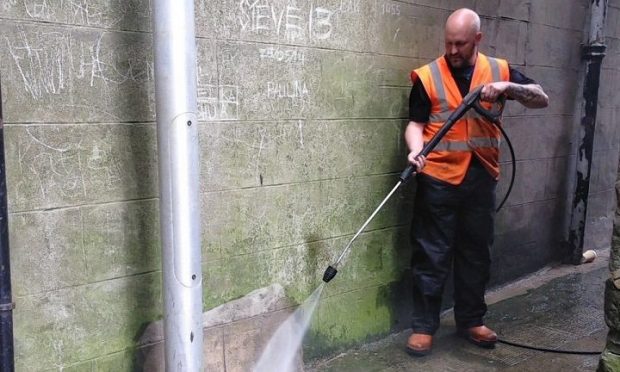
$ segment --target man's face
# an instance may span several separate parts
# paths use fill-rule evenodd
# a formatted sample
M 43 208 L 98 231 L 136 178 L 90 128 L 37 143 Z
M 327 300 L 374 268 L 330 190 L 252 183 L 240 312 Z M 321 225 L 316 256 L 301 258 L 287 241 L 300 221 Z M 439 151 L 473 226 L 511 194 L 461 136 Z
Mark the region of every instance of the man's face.
M 477 49 L 477 45 L 481 38 L 481 33 L 476 33 L 467 28 L 451 29 L 448 27 L 445 33 L 445 43 L 446 55 L 452 67 L 460 68 L 472 65 L 475 61 L 475 56 Z

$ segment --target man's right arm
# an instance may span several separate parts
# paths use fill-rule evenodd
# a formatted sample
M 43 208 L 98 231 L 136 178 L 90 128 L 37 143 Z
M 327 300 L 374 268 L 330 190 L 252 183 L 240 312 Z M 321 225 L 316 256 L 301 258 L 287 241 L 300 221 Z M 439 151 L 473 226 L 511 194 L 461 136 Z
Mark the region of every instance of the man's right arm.
M 430 117 L 431 105 L 431 101 L 426 92 L 422 83 L 415 73 L 411 73 L 413 85 L 410 96 L 409 105 L 409 121 L 404 136 L 409 150 L 408 157 L 408 161 L 416 166 L 418 171 L 424 167 L 425 163 L 425 157 L 421 157 L 416 160 L 416 155 L 419 154 L 423 147 L 423 134 L 424 128 Z

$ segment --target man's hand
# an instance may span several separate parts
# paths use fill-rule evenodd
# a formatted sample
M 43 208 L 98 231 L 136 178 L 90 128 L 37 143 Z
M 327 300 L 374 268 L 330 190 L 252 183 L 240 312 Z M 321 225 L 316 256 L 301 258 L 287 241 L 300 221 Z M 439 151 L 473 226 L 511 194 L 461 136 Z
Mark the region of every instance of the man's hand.
M 480 97 L 482 101 L 491 102 L 496 102 L 501 95 L 505 93 L 511 83 L 502 81 L 503 82 L 496 82 L 484 85 L 484 86 L 481 92 Z
M 425 166 L 426 162 L 426 157 L 422 155 L 416 157 L 417 154 L 419 154 L 419 150 L 415 152 L 410 152 L 408 156 L 408 161 L 416 167 L 416 172 L 420 172 Z
M 481 92 L 481 100 L 489 102 L 494 102 L 498 99 L 500 95 L 504 94 L 516 100 L 527 108 L 543 108 L 548 106 L 548 97 L 544 92 L 541 86 L 537 84 L 527 84 L 523 85 L 509 82 L 493 82 L 484 86 Z

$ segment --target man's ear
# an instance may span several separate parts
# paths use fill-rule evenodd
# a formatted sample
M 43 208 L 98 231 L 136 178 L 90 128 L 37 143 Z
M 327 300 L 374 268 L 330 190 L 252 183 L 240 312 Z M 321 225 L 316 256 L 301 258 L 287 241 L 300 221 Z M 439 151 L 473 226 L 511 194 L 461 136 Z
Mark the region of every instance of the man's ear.
M 479 44 L 482 38 L 482 32 L 477 32 L 475 36 L 475 40 L 476 44 Z

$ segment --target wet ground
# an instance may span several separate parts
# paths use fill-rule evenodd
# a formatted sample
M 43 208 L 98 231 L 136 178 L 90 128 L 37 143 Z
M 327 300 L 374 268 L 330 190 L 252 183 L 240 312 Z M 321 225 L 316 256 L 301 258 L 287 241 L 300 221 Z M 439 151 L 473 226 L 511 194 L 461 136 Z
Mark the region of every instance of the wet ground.
M 542 271 L 525 279 L 489 293 L 487 300 L 489 307 L 485 323 L 497 332 L 500 339 L 554 350 L 603 351 L 607 330 L 604 320 L 603 302 L 604 282 L 609 277 L 607 252 L 603 252 L 595 262 L 578 266 L 560 266 Z M 325 360 L 315 361 L 305 367 L 306 372 L 323 371 L 345 372 L 350 371 L 442 371 L 474 372 L 489 371 L 517 371 L 521 372 L 536 371 L 596 371 L 599 355 L 571 355 L 530 350 L 499 343 L 493 350 L 479 348 L 456 336 L 452 313 L 448 311 L 442 315 L 441 329 L 434 339 L 433 354 L 420 358 L 413 358 L 406 353 L 404 347 L 410 331 L 403 332 L 358 349 L 349 351 Z

